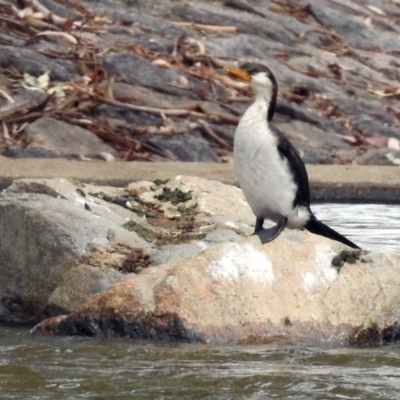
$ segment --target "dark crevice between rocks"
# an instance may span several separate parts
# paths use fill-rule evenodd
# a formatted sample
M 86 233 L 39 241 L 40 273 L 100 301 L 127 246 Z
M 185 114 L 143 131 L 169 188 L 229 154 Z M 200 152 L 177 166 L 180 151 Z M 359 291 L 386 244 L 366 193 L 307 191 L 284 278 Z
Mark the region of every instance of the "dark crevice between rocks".
M 367 328 L 356 328 L 349 334 L 348 339 L 348 343 L 352 345 L 362 346 L 385 345 L 394 343 L 400 341 L 400 325 L 397 321 L 396 323 L 390 326 L 384 328 L 380 328 L 375 324 L 374 324 Z
M 43 320 L 43 315 L 41 311 L 41 305 L 36 301 L 28 298 L 24 298 L 17 294 L 3 294 L 0 300 L 0 324 L 5 324 L 8 326 L 33 326 Z
M 82 336 L 108 338 L 127 337 L 136 339 L 164 341 L 186 343 L 203 343 L 204 341 L 199 335 L 185 328 L 183 321 L 174 313 L 157 316 L 143 314 L 136 317 L 133 321 L 129 322 L 117 317 L 92 317 L 88 316 L 58 317 L 48 320 L 34 328 L 31 333 L 34 334 L 39 333 L 43 335 L 60 336 Z

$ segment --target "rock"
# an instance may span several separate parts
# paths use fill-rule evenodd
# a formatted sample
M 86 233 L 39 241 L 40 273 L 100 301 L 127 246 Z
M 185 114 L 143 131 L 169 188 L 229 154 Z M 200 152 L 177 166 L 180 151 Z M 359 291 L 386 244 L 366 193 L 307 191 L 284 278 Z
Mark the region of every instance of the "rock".
M 391 149 L 385 148 L 370 149 L 360 156 L 354 159 L 353 163 L 359 165 L 383 165 L 400 166 L 400 151 Z
M 162 125 L 162 119 L 159 115 L 140 112 L 132 111 L 118 107 L 108 105 L 104 104 L 99 106 L 94 109 L 94 115 L 116 119 L 120 120 L 128 126 L 132 124 L 138 125 L 146 121 L 147 124 L 152 125 Z
M 355 116 L 351 119 L 352 124 L 369 137 L 384 136 L 392 137 L 400 139 L 400 127 L 393 125 L 389 126 L 382 120 L 384 116 L 383 114 L 378 120 L 375 115 L 364 114 L 360 114 Z M 371 110 L 371 114 L 372 112 L 375 110 Z
M 116 76 L 129 84 L 138 84 L 160 90 L 170 91 L 169 86 L 179 80 L 179 74 L 169 69 L 160 68 L 154 65 L 149 61 L 134 54 L 126 53 L 111 53 L 103 56 L 102 59 L 104 67 L 110 76 Z
M 63 155 L 88 156 L 96 156 L 103 152 L 106 153 L 117 154 L 115 150 L 106 144 L 100 139 L 88 130 L 74 125 L 48 117 L 43 117 L 30 124 L 26 129 L 27 138 L 32 145 L 57 152 Z
M 0 195 L 0 272 L 4 279 L 0 281 L 0 322 L 15 323 L 19 322 L 30 323 L 61 312 L 71 312 L 93 294 L 105 291 L 113 284 L 126 279 L 129 274 L 142 273 L 147 267 L 185 258 L 202 251 L 217 241 L 229 240 L 231 233 L 237 236 L 246 234 L 247 223 L 253 224 L 253 218 L 240 189 L 205 179 L 182 176 L 170 181 L 136 182 L 123 189 L 88 185 L 64 179 L 18 179 Z M 230 198 L 224 202 L 221 197 L 221 190 Z M 216 240 L 210 233 L 214 231 L 219 233 Z
M 164 264 L 179 260 L 186 259 L 194 255 L 198 254 L 208 247 L 203 241 L 201 241 L 195 244 L 188 243 L 167 245 L 163 246 L 156 252 L 150 257 L 151 264 L 155 266 Z
M 48 71 L 51 71 L 50 77 L 55 80 L 60 81 L 68 81 L 74 77 L 77 73 L 77 68 L 70 60 L 55 61 L 52 59 L 27 48 L 0 45 L 0 68 L 13 68 L 22 73 L 26 72 L 36 77 L 38 77 Z
M 351 146 L 344 142 L 331 132 L 326 132 L 319 128 L 314 126 L 311 124 L 299 121 L 293 121 L 290 123 L 277 123 L 275 124 L 286 136 L 290 140 L 299 144 L 301 151 L 303 161 L 308 164 L 325 164 L 340 163 L 344 159 L 343 155 L 345 151 L 350 159 L 355 158 L 355 151 Z
M 149 138 L 145 141 L 165 152 L 168 152 L 175 159 L 183 161 L 200 162 L 218 162 L 219 160 L 218 155 L 212 150 L 204 139 L 187 135 L 174 135 L 170 136 L 160 135 L 156 135 Z
M 241 224 L 250 224 L 254 223 L 254 217 L 245 200 L 242 191 L 238 188 L 215 181 L 194 176 L 187 176 L 181 175 L 171 180 L 148 182 L 134 182 L 127 187 L 127 191 L 134 194 L 139 197 L 139 203 L 156 208 L 157 203 L 166 215 L 173 217 L 176 216 L 178 210 L 174 209 L 180 206 L 181 214 L 189 213 L 192 208 L 197 219 L 206 223 L 213 221 L 220 223 L 219 218 L 222 217 L 232 225 L 238 226 Z M 175 208 L 171 202 L 165 192 L 181 194 L 180 192 L 188 194 L 187 200 L 176 203 Z
M 361 17 L 353 18 L 342 12 L 329 8 L 329 10 L 317 5 L 308 4 L 307 9 L 316 20 L 319 23 L 325 27 L 332 29 L 354 46 L 366 49 L 372 49 L 377 46 L 382 46 L 389 50 L 395 51 L 396 44 L 393 40 L 393 37 L 382 31 L 377 38 L 375 31 L 364 23 Z
M 238 188 L 198 177 L 178 176 L 174 179 L 135 182 L 124 188 L 99 187 L 61 179 L 17 179 L 0 197 L 0 311 L 0 323 L 35 323 L 51 315 L 36 327 L 34 332 L 56 335 L 73 334 L 108 337 L 127 336 L 137 338 L 220 343 L 264 343 L 284 340 L 291 343 L 324 344 L 358 344 L 390 342 L 400 337 L 398 303 L 400 299 L 400 271 L 397 267 L 400 254 L 379 254 L 350 250 L 338 243 L 304 231 L 285 230 L 278 239 L 262 246 L 257 237 L 246 238 L 253 232 L 254 217 Z
M 37 90 L 33 91 L 19 88 L 15 90 L 14 89 L 12 98 L 14 102 L 7 101 L 4 99 L 0 99 L 0 118 L 7 121 L 7 117 L 14 115 L 20 112 L 27 113 L 29 110 L 39 108 L 46 102 L 47 96 L 45 92 L 41 90 Z
M 237 27 L 239 33 L 255 34 L 260 37 L 272 41 L 282 43 L 289 46 L 293 45 L 293 35 L 272 18 L 270 18 L 267 24 L 264 18 L 246 13 L 233 13 L 227 8 L 207 4 L 198 2 L 189 2 L 180 6 L 178 5 L 172 8 L 172 14 L 179 17 L 183 17 L 188 20 L 203 24 L 222 25 L 232 25 Z
M 276 341 L 312 345 L 378 344 L 390 342 L 400 337 L 398 302 L 400 298 L 399 254 L 368 254 L 364 252 L 345 250 L 343 246 L 309 233 L 285 231 L 277 240 L 263 246 L 254 238 L 234 243 L 220 243 L 193 257 L 148 270 L 115 286 L 105 293 L 93 298 L 70 315 L 47 320 L 35 327 L 33 332 L 54 335 L 84 335 L 104 337 L 130 337 L 134 338 L 220 344 L 269 343 Z
M 129 53 L 113 53 L 105 54 L 102 58 L 103 66 L 109 76 L 115 76 L 130 84 L 144 86 L 159 91 L 179 96 L 197 99 L 209 92 L 211 93 L 213 89 L 209 84 L 206 84 L 199 79 L 189 74 L 183 72 L 179 73 L 172 69 L 159 67 L 145 58 Z M 221 86 L 215 89 L 218 95 L 226 94 L 226 90 Z
M 258 40 L 258 36 L 250 34 L 236 34 L 238 35 L 218 38 L 218 37 L 209 38 L 206 42 L 207 48 L 211 51 L 214 56 L 223 58 L 226 57 L 231 57 L 236 52 L 235 59 L 262 59 L 269 55 L 274 51 L 285 51 L 288 47 L 281 43 L 272 41 L 268 42 L 262 40 Z
M 160 37 L 175 38 L 185 34 L 190 34 L 191 30 L 178 26 L 172 22 L 165 19 L 165 15 L 168 15 L 171 9 L 171 3 L 164 0 L 151 3 L 151 5 L 147 2 L 143 6 L 147 12 L 141 11 L 138 2 L 134 7 L 130 7 L 125 4 L 119 4 L 112 0 L 104 0 L 100 1 L 94 0 L 84 0 L 83 3 L 90 8 L 93 12 L 102 16 L 110 16 L 123 25 L 134 24 L 144 28 L 145 35 L 147 36 L 149 31 L 157 33 Z M 154 13 L 156 15 L 150 15 Z
M 5 193 L 0 193 L 0 266 L 2 278 L 0 282 L 0 322 L 21 322 L 26 323 L 42 319 L 46 312 L 46 304 L 49 297 L 61 282 L 65 273 L 83 262 L 88 265 L 98 266 L 107 259 L 106 254 L 110 253 L 107 267 L 119 270 L 124 261 L 135 248 L 139 247 L 144 250 L 150 246 L 133 232 L 126 230 L 122 226 L 126 219 L 121 208 L 89 196 L 82 197 L 77 187 L 65 180 L 56 180 L 61 191 L 49 181 L 34 180 L 29 182 L 18 181 Z M 82 275 L 82 287 L 90 285 Z M 108 249 L 101 258 L 98 254 L 99 250 Z M 104 274 L 104 279 L 115 280 L 111 275 Z M 71 311 L 67 303 L 59 308 Z M 108 288 L 107 284 L 103 284 L 103 289 Z
M 101 37 L 97 37 L 97 42 L 95 43 L 103 48 L 109 48 L 114 46 L 116 42 L 121 42 L 135 46 L 139 45 L 152 51 L 163 53 L 171 53 L 174 48 L 174 44 L 173 39 L 162 36 L 154 37 L 154 35 L 143 35 L 143 30 L 133 24 L 133 26 L 125 27 L 116 24 L 109 27 L 109 31 L 104 33 Z M 91 40 L 96 40 L 96 37 L 91 36 Z M 173 29 L 177 28 L 175 25 Z
M 43 3 L 47 8 L 51 10 L 57 15 L 66 18 L 70 18 L 76 20 L 81 20 L 82 16 L 78 13 L 74 7 L 71 7 L 64 5 L 56 0 L 44 0 Z
M 235 242 L 239 241 L 243 239 L 243 236 L 241 236 L 236 232 L 232 230 L 228 229 L 222 229 L 217 229 L 208 234 L 202 241 L 208 244 L 226 242 Z M 253 233 L 251 230 L 246 231 L 249 235 Z
M 124 274 L 113 268 L 87 265 L 80 265 L 70 269 L 62 275 L 62 281 L 51 294 L 48 299 L 44 312 L 46 314 L 57 315 L 71 312 L 87 301 L 92 295 L 105 292 L 114 284 L 125 280 L 128 275 Z
M 292 120 L 309 123 L 309 124 L 314 126 L 319 127 L 325 131 L 329 132 L 333 132 L 342 135 L 346 135 L 346 130 L 339 125 L 333 121 L 323 118 L 315 112 L 304 108 L 297 104 L 292 102 L 289 102 L 283 99 L 278 98 L 276 112 L 277 116 L 276 117 L 279 122 L 279 118 L 284 119 L 289 123 L 291 119 Z M 327 136 L 328 140 L 332 140 L 331 136 Z M 339 143 L 336 141 L 336 145 Z M 347 146 L 344 143 L 343 146 Z
M 16 146 L 11 146 L 0 151 L 1 155 L 11 158 L 56 158 L 60 156 L 57 152 L 50 150 L 42 148 L 23 148 Z

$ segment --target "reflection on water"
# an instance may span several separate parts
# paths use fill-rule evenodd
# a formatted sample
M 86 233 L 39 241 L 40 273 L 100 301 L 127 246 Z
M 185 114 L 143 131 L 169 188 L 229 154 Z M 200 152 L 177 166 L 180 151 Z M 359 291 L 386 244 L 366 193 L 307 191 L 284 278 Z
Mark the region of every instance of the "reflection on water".
M 384 252 L 391 251 L 400 251 L 400 205 L 354 204 L 314 204 L 312 209 L 319 219 L 346 236 L 364 249 L 374 251 Z
M 223 347 L 192 345 L 159 345 L 129 340 L 103 340 L 75 338 L 28 338 L 24 330 L 0 328 L 0 399 L 38 399 L 42 400 L 69 399 L 263 399 L 398 399 L 400 391 L 400 348 L 395 346 L 372 349 L 326 349 L 273 346 Z
M 275 346 L 222 347 L 193 345 L 165 345 L 129 340 L 103 340 L 83 338 L 29 338 L 25 329 L 0 328 L 0 399 L 32 400 L 121 399 L 205 399 L 216 400 L 247 399 L 251 400 L 266 399 L 326 400 L 333 399 L 400 399 L 400 347 L 394 345 L 380 348 L 333 349 Z M 316 205 L 312 208 L 319 218 L 367 249 L 379 251 L 400 250 L 400 207 L 379 205 Z

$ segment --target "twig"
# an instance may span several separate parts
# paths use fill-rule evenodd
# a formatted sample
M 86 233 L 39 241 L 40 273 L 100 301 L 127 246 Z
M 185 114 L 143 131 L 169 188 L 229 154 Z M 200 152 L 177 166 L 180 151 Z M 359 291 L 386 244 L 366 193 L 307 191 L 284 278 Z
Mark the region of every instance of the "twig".
M 198 123 L 202 128 L 204 132 L 210 136 L 210 137 L 218 143 L 225 148 L 230 149 L 233 147 L 226 141 L 218 136 L 214 131 L 209 125 L 206 121 L 200 120 L 199 119 Z
M 9 130 L 5 122 L 3 120 L 2 124 L 3 132 L 3 138 L 6 140 L 11 140 L 11 136 L 10 135 Z
M 174 22 L 176 25 L 195 29 L 212 31 L 213 32 L 224 32 L 233 33 L 237 32 L 237 27 L 235 26 L 225 26 L 207 25 L 189 22 Z
M 166 158 L 173 159 L 168 153 L 161 150 L 145 142 L 129 137 L 122 136 L 121 134 L 116 133 L 113 129 L 109 129 L 108 124 L 103 122 L 100 123 L 96 121 L 80 121 L 74 118 L 66 118 L 65 113 L 58 113 L 60 118 L 65 121 L 74 125 L 79 125 L 85 127 L 90 127 L 92 132 L 97 136 L 108 142 L 112 142 L 118 145 L 126 147 L 131 150 L 137 150 L 137 146 L 140 146 L 147 150 Z
M 43 112 L 33 111 L 35 112 L 25 113 L 24 114 L 17 116 L 11 116 L 6 118 L 5 121 L 10 124 L 11 123 L 15 123 L 25 121 L 33 120 L 39 118 L 43 116 Z M 47 117 L 48 116 L 52 114 L 46 113 Z
M 108 100 L 102 97 L 95 93 L 91 92 L 77 84 L 71 81 L 70 85 L 75 89 L 81 93 L 88 95 L 97 101 L 114 106 L 123 108 L 135 111 L 139 111 L 158 114 L 162 114 L 170 116 L 191 116 L 199 118 L 203 118 L 212 120 L 217 121 L 224 121 L 228 123 L 234 124 L 238 124 L 238 118 L 233 116 L 217 113 L 206 113 L 198 112 L 186 109 L 167 109 L 150 107 L 144 106 L 140 106 L 121 102 L 117 100 Z
M 15 101 L 4 89 L 0 88 L 0 94 L 7 100 L 8 100 L 9 103 L 15 103 Z
M 40 13 L 41 13 L 43 18 L 49 18 L 52 22 L 54 25 L 62 27 L 66 25 L 68 23 L 68 19 L 59 16 L 51 12 L 48 8 L 43 5 L 37 0 L 25 0 L 26 5 L 30 5 L 33 9 Z M 76 26 L 80 26 L 83 24 L 79 21 L 74 21 L 72 25 Z M 41 18 L 37 18 L 37 16 L 35 17 L 38 19 L 43 19 Z
M 50 31 L 46 30 L 48 31 L 39 32 L 36 36 L 47 36 L 51 37 L 62 38 L 66 40 L 68 42 L 74 45 L 77 45 L 78 43 L 77 39 L 73 36 L 70 34 L 66 32 Z

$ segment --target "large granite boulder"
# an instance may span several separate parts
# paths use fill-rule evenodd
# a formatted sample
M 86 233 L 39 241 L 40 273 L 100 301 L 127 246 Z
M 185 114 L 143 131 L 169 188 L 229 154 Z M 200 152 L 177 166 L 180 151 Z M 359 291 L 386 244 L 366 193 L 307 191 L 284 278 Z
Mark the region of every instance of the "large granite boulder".
M 44 180 L 18 180 L 0 195 L 0 307 L 0 321 L 9 323 L 42 321 L 33 331 L 54 335 L 88 335 L 221 343 L 260 343 L 276 341 L 337 344 L 387 343 L 399 337 L 400 254 L 378 254 L 350 249 L 336 242 L 302 231 L 286 231 L 275 241 L 261 246 L 257 237 L 250 237 L 254 218 L 239 188 L 197 177 L 179 176 L 172 180 L 133 183 L 124 188 L 116 188 L 87 185 L 62 179 Z
M 245 239 L 239 242 L 218 244 L 193 257 L 150 269 L 139 275 L 116 285 L 105 293 L 96 296 L 72 314 L 48 320 L 37 326 L 34 331 L 54 335 L 89 335 L 105 337 L 127 336 L 145 339 L 163 339 L 209 343 L 261 343 L 279 341 L 294 343 L 341 345 L 391 342 L 399 337 L 400 267 L 400 255 L 369 254 L 365 252 L 346 249 L 341 245 L 306 232 L 286 232 L 276 240 L 262 247 L 257 238 Z

